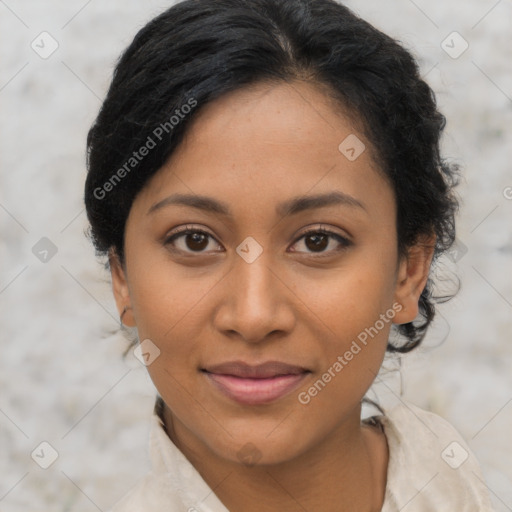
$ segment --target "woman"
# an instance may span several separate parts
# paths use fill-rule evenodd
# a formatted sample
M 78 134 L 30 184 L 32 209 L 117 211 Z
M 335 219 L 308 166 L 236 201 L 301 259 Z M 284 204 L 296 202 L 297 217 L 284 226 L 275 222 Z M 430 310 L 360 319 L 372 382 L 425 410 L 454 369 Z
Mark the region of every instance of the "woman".
M 108 254 L 115 298 L 123 325 L 137 328 L 140 355 L 158 391 L 151 441 L 153 471 L 114 508 L 115 512 L 166 510 L 186 511 L 307 511 L 492 510 L 477 462 L 461 436 L 442 418 L 406 404 L 361 422 L 361 403 L 378 372 L 386 351 L 406 353 L 420 344 L 435 313 L 430 266 L 453 242 L 457 169 L 443 161 L 438 146 L 445 121 L 427 84 L 419 76 L 417 64 L 405 49 L 334 0 L 183 0 L 148 23 L 136 36 L 119 61 L 107 97 L 88 137 L 88 170 L 85 199 L 93 240 L 99 254 Z

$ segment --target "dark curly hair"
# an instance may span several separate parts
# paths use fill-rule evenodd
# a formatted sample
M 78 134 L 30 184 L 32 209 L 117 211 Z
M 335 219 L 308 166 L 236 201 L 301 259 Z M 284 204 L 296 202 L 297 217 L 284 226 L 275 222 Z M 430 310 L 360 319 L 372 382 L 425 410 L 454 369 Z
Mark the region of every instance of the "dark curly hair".
M 437 109 L 434 93 L 420 76 L 417 62 L 404 47 L 334 0 L 186 0 L 176 4 L 152 20 L 140 30 L 118 61 L 107 96 L 87 138 L 87 159 L 88 173 L 85 186 L 85 205 L 91 226 L 90 234 L 99 256 L 113 249 L 124 263 L 124 233 L 126 220 L 135 197 L 174 152 L 191 122 L 206 104 L 231 91 L 264 81 L 275 82 L 305 80 L 318 85 L 359 123 L 371 146 L 372 155 L 393 188 L 397 206 L 397 233 L 399 254 L 406 254 L 407 248 L 429 235 L 436 234 L 434 261 L 453 244 L 455 236 L 454 220 L 458 205 L 453 189 L 458 180 L 458 166 L 448 163 L 440 156 L 440 138 L 446 119 Z M 409 352 L 421 342 L 435 314 L 434 303 L 451 298 L 433 296 L 432 270 L 419 301 L 420 315 L 415 321 L 397 326 L 402 342 L 395 344 L 388 342 L 388 352 Z M 156 145 L 141 158 L 138 153 L 151 140 Z

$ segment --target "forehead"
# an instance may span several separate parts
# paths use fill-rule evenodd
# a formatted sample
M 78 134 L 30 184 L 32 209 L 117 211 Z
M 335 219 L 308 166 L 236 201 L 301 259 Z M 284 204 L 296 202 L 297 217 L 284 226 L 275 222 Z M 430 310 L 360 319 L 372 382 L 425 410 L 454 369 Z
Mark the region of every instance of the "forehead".
M 249 209 L 255 205 L 281 204 L 285 198 L 311 193 L 318 194 L 336 190 L 364 201 L 364 196 L 372 202 L 391 199 L 389 186 L 382 176 L 370 153 L 370 146 L 353 122 L 319 86 L 304 82 L 259 84 L 229 93 L 203 107 L 188 128 L 184 139 L 167 163 L 155 174 L 138 199 L 147 205 L 163 199 L 171 192 L 216 196 L 228 203 L 238 204 L 239 209 Z
M 298 146 L 311 155 L 311 149 L 318 148 L 317 153 L 325 154 L 326 145 L 337 151 L 340 137 L 357 131 L 357 120 L 350 118 L 347 110 L 329 94 L 326 86 L 302 81 L 282 82 L 264 82 L 249 86 L 229 93 L 203 107 L 199 115 L 189 127 L 184 142 L 177 152 L 176 157 L 186 150 L 186 143 L 204 144 L 221 139 L 235 145 L 227 148 L 231 152 L 240 148 L 235 144 L 240 143 L 247 149 L 261 142 L 267 145 Z

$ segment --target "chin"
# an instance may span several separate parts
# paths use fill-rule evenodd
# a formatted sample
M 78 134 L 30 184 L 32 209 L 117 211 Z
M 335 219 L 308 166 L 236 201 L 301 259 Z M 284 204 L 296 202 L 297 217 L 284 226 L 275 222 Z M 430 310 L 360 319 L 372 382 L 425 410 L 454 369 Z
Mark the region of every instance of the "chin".
M 297 432 L 291 432 L 284 429 L 270 434 L 268 433 L 273 431 L 265 428 L 258 432 L 252 428 L 245 433 L 242 431 L 232 437 L 228 435 L 224 436 L 221 442 L 207 442 L 214 453 L 218 456 L 229 460 L 232 462 L 250 467 L 255 466 L 260 466 L 273 465 L 285 463 L 299 456 L 307 450 L 308 441 L 298 438 Z

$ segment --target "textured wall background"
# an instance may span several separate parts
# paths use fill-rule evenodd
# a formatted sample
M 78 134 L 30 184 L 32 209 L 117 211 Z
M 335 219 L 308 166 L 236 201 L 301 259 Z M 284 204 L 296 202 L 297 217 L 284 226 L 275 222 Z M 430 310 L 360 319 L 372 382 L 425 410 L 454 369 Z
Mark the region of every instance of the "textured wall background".
M 124 340 L 116 331 L 118 321 L 106 274 L 83 233 L 87 225 L 82 202 L 86 133 L 107 90 L 115 60 L 143 24 L 171 4 L 163 1 L 125 2 L 118 0 L 24 1 L 0 0 L 1 187 L 0 192 L 1 257 L 0 278 L 1 343 L 0 404 L 0 511 L 81 511 L 107 510 L 148 471 L 147 438 L 155 391 L 144 367 L 131 354 L 123 361 Z M 445 417 L 463 434 L 479 458 L 497 511 L 512 510 L 512 237 L 511 233 L 512 205 L 511 139 L 512 113 L 511 34 L 512 2 L 504 0 L 363 0 L 346 2 L 359 14 L 412 49 L 448 120 L 444 143 L 445 153 L 464 167 L 465 180 L 459 190 L 463 203 L 458 226 L 458 249 L 444 262 L 459 274 L 463 286 L 457 297 L 440 309 L 440 316 L 423 349 L 404 358 L 401 372 L 388 375 L 376 389 L 383 402 L 398 395 Z M 45 471 L 30 456 L 43 465 L 54 461 Z

